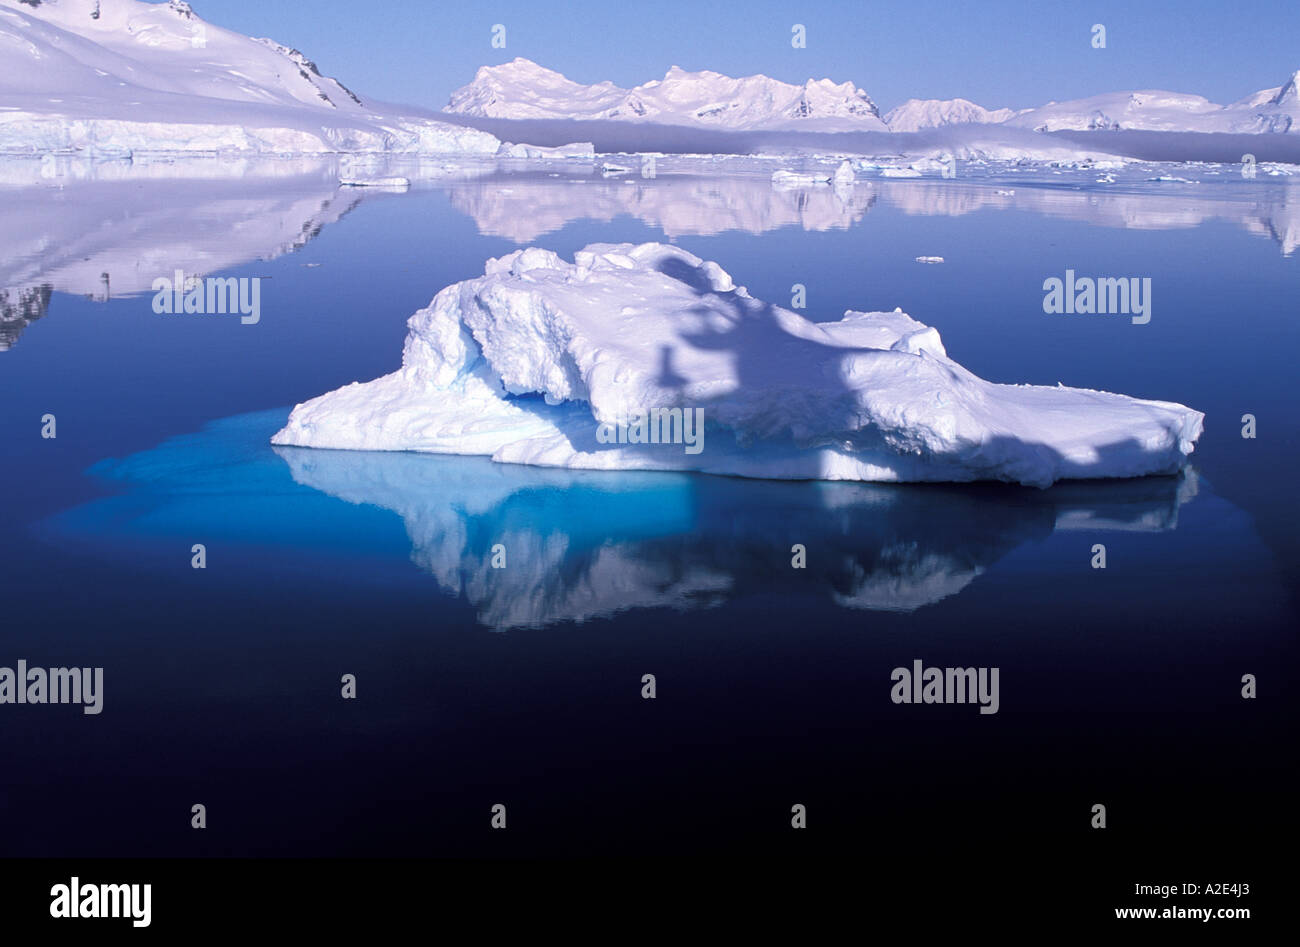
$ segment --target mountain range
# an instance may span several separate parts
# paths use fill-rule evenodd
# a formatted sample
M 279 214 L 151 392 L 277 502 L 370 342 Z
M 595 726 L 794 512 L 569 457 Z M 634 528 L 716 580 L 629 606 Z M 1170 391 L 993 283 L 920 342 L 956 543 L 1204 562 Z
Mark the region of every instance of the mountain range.
M 739 78 L 672 66 L 662 78 L 624 89 L 608 81 L 586 86 L 526 59 L 480 68 L 471 83 L 455 91 L 442 112 L 380 102 L 325 74 L 302 52 L 269 39 L 251 38 L 203 21 L 184 0 L 0 0 L 0 154 L 38 155 L 68 153 L 110 157 L 144 153 L 281 154 L 365 153 L 494 155 L 504 148 L 497 135 L 536 145 L 560 143 L 530 140 L 539 119 L 566 122 L 600 121 L 638 136 L 634 143 L 612 146 L 606 133 L 603 150 L 747 150 L 734 133 L 863 132 L 921 132 L 935 128 L 1005 126 L 1010 150 L 1030 154 L 1024 139 L 1035 132 L 1139 130 L 1165 132 L 1300 133 L 1300 74 L 1224 106 L 1199 96 L 1152 90 L 1114 93 L 1027 109 L 988 109 L 966 99 L 908 100 L 883 115 L 867 92 L 852 83 L 815 78 L 798 85 L 761 75 Z M 680 143 L 683 132 L 701 140 Z M 532 154 L 525 145 L 505 151 Z M 595 141 L 595 137 L 572 137 L 563 141 Z M 500 120 L 521 121 L 506 130 Z
M 453 93 L 445 112 L 479 117 L 521 119 L 595 119 L 700 125 L 737 130 L 770 129 L 800 129 L 820 131 L 883 131 L 887 128 L 874 102 L 865 92 L 848 82 L 836 84 L 825 78 L 795 85 L 760 75 L 736 79 L 711 71 L 689 72 L 673 65 L 662 80 L 654 80 L 626 90 L 606 81 L 586 87 L 527 59 L 517 58 L 506 64 L 479 68 L 474 81 Z
M 1262 90 L 1224 107 L 1197 95 L 1151 90 L 1110 93 L 1028 109 L 987 109 L 965 99 L 929 100 L 909 99 L 883 116 L 868 94 L 852 83 L 818 79 L 795 85 L 762 75 L 734 78 L 710 71 L 689 72 L 673 65 L 663 78 L 625 89 L 607 81 L 586 86 L 524 58 L 479 69 L 473 81 L 455 91 L 443 112 L 479 118 L 601 120 L 670 124 L 733 130 L 880 131 L 910 132 L 959 124 L 1003 124 L 1039 131 L 1080 130 L 1128 130 L 1242 133 L 1300 133 L 1299 70 L 1278 87 Z

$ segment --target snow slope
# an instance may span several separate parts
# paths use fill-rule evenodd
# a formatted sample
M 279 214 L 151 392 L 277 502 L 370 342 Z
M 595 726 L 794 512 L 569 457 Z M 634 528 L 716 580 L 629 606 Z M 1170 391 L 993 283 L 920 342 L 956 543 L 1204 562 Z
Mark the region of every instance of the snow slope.
M 830 79 L 810 80 L 799 86 L 760 75 L 736 79 L 711 71 L 689 72 L 673 65 L 664 77 L 626 90 L 607 81 L 585 86 L 524 58 L 500 65 L 481 67 L 471 83 L 455 91 L 444 111 L 468 116 L 514 119 L 549 119 L 618 120 L 691 125 L 739 130 L 772 129 L 799 129 L 811 131 L 882 131 L 886 128 L 874 103 L 865 92 L 849 83 L 834 84 Z
M 23 153 L 78 150 L 107 152 L 152 151 L 322 152 L 371 151 L 492 154 L 499 144 L 493 136 L 367 102 L 337 80 L 324 76 L 304 54 L 266 39 L 253 39 L 202 21 L 185 2 L 146 3 L 135 0 L 0 0 L 0 152 Z
M 1043 131 L 1076 130 L 1136 130 L 1250 134 L 1300 132 L 1300 95 L 1297 91 L 1300 75 L 1299 70 L 1280 86 L 1260 91 L 1226 106 L 1216 104 L 1201 96 L 1155 90 L 1110 93 L 1031 109 L 1009 120 L 1007 124 Z
M 594 244 L 575 254 L 574 264 L 536 247 L 487 262 L 485 276 L 449 286 L 411 318 L 401 370 L 364 384 L 355 383 L 297 406 L 272 443 L 312 447 L 484 454 L 502 462 L 605 469 L 673 469 L 787 479 L 906 481 L 1002 480 L 1044 486 L 1063 478 L 1125 477 L 1178 471 L 1201 433 L 1203 415 L 1184 406 L 1080 389 L 993 384 L 979 379 L 947 356 L 937 332 L 900 312 L 847 312 L 840 321 L 819 323 L 753 298 L 718 266 L 669 245 Z M 707 433 L 697 454 L 680 443 L 602 443 L 599 429 L 653 409 L 702 410 Z
M 1006 108 L 989 110 L 961 97 L 949 100 L 921 99 L 910 99 L 886 113 L 884 120 L 891 131 L 906 132 L 957 124 L 995 124 L 1004 122 L 1020 114 L 1017 110 Z

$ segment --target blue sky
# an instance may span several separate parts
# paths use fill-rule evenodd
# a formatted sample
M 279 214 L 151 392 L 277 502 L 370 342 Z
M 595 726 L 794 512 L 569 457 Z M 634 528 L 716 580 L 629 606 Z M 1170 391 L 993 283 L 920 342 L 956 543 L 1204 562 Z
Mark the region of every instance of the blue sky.
M 1300 3 L 1295 0 L 1039 3 L 1008 0 L 895 2 L 779 0 L 604 0 L 446 3 L 441 0 L 191 0 L 197 14 L 215 24 L 295 46 L 354 89 L 382 99 L 440 108 L 453 89 L 469 81 L 478 67 L 524 56 L 586 83 L 609 79 L 624 87 L 661 76 L 671 64 L 741 76 L 760 72 L 791 82 L 827 77 L 863 87 L 884 111 L 907 98 L 966 97 L 988 107 L 1023 107 L 1121 89 L 1160 88 L 1200 94 L 1222 103 L 1280 83 L 1300 67 Z M 507 48 L 492 49 L 489 36 L 494 23 L 506 25 Z M 1107 27 L 1107 49 L 1091 47 L 1091 26 L 1099 22 Z M 808 48 L 791 48 L 791 25 L 807 26 Z

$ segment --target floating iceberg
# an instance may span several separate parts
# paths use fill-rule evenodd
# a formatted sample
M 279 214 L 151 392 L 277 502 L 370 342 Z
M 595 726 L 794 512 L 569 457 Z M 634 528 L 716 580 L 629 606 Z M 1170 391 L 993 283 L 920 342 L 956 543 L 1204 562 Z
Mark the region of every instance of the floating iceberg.
M 357 177 L 341 178 L 339 184 L 343 187 L 368 187 L 391 190 L 405 190 L 409 188 L 411 183 L 408 178 L 399 176 L 372 177 L 371 178 Z
M 518 143 L 502 142 L 496 153 L 497 157 L 529 159 L 578 158 L 593 159 L 595 154 L 593 144 L 589 142 L 569 143 L 554 147 L 544 147 Z
M 852 187 L 855 182 L 855 173 L 851 161 L 843 160 L 834 173 L 827 171 L 809 172 L 795 172 L 783 169 L 775 171 L 771 176 L 771 185 L 780 188 L 795 188 L 832 185 L 838 189 Z
M 937 332 L 900 312 L 848 312 L 838 321 L 817 323 L 752 297 L 717 265 L 665 244 L 592 244 L 568 263 L 551 251 L 533 247 L 487 262 L 485 276 L 448 286 L 411 319 L 400 370 L 365 384 L 354 383 L 297 406 L 272 443 L 305 447 L 480 454 L 505 462 L 576 468 L 686 470 L 767 478 L 885 481 L 1008 481 L 1044 487 L 1060 479 L 1173 474 L 1183 467 L 1202 429 L 1203 414 L 1181 405 L 1083 389 L 989 383 L 948 358 Z M 683 441 L 684 417 L 703 418 L 699 444 Z
M 813 186 L 829 186 L 832 182 L 832 174 L 828 171 L 810 173 L 790 171 L 782 169 L 774 172 L 771 176 L 771 182 L 773 186 L 780 187 L 795 188 Z

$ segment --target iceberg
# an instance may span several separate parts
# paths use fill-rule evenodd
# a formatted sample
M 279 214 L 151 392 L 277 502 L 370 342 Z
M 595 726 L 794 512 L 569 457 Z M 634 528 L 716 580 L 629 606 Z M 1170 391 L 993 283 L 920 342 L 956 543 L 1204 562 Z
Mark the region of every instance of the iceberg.
M 832 185 L 832 175 L 829 171 L 808 173 L 804 172 L 796 172 L 782 169 L 774 172 L 771 176 L 771 182 L 774 187 L 797 188 L 822 185 L 827 186 Z
M 345 177 L 340 179 L 340 186 L 353 188 L 364 187 L 369 187 L 381 189 L 403 191 L 409 188 L 411 183 L 408 178 L 399 176 L 373 177 L 374 178 L 356 177 Z
M 672 245 L 590 244 L 569 261 L 535 246 L 487 262 L 484 276 L 447 286 L 409 320 L 401 369 L 369 382 L 352 384 L 298 405 L 271 443 L 288 446 L 487 455 L 499 462 L 593 469 L 681 470 L 765 478 L 879 481 L 1005 481 L 1044 487 L 1058 480 L 1173 474 L 1183 468 L 1202 430 L 1203 414 L 1182 405 L 1077 388 L 988 383 L 948 357 L 938 332 L 901 312 L 847 312 L 836 322 L 816 322 L 753 297 L 721 268 Z M 681 442 L 682 417 L 693 412 L 704 421 L 699 444 Z M 627 421 L 649 417 L 658 437 Z
M 591 142 L 580 142 L 568 143 L 553 147 L 544 147 L 518 143 L 502 142 L 496 153 L 497 157 L 527 159 L 561 159 L 574 158 L 593 159 L 595 154 L 594 147 Z

